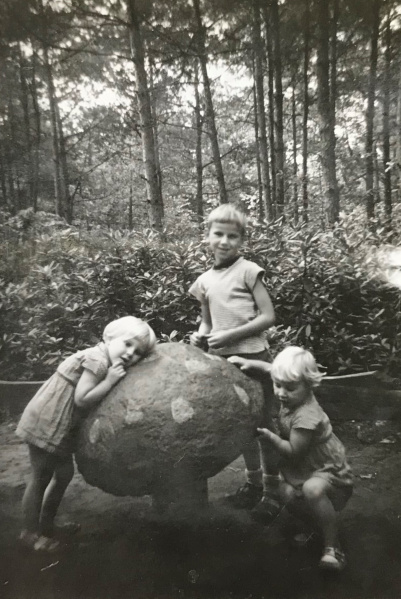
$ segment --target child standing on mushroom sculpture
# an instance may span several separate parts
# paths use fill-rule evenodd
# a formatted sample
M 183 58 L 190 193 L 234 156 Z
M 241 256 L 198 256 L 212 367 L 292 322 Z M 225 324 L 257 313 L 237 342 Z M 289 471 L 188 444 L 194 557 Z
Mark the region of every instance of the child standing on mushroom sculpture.
M 245 358 L 261 360 L 269 360 L 265 331 L 274 324 L 275 316 L 273 306 L 263 282 L 264 271 L 261 267 L 239 255 L 246 231 L 246 216 L 230 204 L 224 204 L 212 211 L 208 218 L 208 242 L 214 257 L 214 266 L 198 278 L 189 290 L 201 303 L 201 323 L 198 330 L 191 335 L 190 340 L 192 345 L 203 348 L 207 345 L 209 352 L 227 358 L 233 355 L 240 355 Z M 274 497 L 278 483 L 277 453 L 262 438 L 260 444 L 256 439 L 245 447 L 243 452 L 246 469 L 246 483 L 229 499 L 235 507 L 253 509 L 253 515 L 260 517 L 274 517 L 279 507 Z M 273 395 L 270 381 L 264 381 L 264 392 L 265 400 L 263 420 L 264 427 L 273 428 L 272 407 Z
M 54 520 L 61 501 L 74 473 L 73 456 L 79 423 L 91 408 L 98 404 L 126 373 L 127 368 L 135 364 L 151 351 L 156 341 L 154 332 L 145 322 L 130 315 L 110 322 L 104 329 L 103 341 L 94 347 L 82 350 L 65 359 L 50 378 L 42 386 L 26 407 L 15 432 L 28 444 L 31 467 L 31 475 L 22 500 L 24 527 L 20 535 L 21 543 L 36 550 L 51 552 L 58 550 L 59 542 L 54 536 Z
M 299 515 L 311 518 L 323 535 L 324 549 L 320 562 L 321 569 L 340 570 L 345 566 L 345 557 L 339 546 L 337 519 L 337 512 L 343 509 L 352 493 L 353 485 L 351 470 L 346 459 L 344 446 L 334 433 L 329 418 L 317 402 L 312 390 L 320 384 L 322 376 L 317 367 L 316 361 L 310 352 L 300 347 L 290 346 L 281 351 L 270 365 L 261 361 L 244 360 L 240 357 L 233 357 L 229 360 L 246 372 L 255 371 L 271 376 L 275 394 L 280 402 L 279 423 L 281 437 L 266 428 L 259 428 L 258 433 L 275 447 L 281 455 L 280 472 L 279 495 L 283 503 Z

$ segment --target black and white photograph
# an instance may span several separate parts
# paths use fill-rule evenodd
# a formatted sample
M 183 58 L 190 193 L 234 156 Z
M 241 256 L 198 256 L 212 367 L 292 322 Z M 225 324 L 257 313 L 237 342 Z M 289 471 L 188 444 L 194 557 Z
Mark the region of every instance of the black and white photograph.
M 0 0 L 0 599 L 401 599 L 401 0 Z

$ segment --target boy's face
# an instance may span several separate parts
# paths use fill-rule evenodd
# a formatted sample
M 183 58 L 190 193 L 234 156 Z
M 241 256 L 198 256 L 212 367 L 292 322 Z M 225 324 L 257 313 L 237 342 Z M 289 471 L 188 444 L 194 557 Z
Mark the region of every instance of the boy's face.
M 108 350 L 111 363 L 114 364 L 116 361 L 121 360 L 123 364 L 124 368 L 126 368 L 137 363 L 144 355 L 144 350 L 143 343 L 140 339 L 134 338 L 128 339 L 121 336 L 106 341 L 106 345 Z
M 294 381 L 284 381 L 272 377 L 273 380 L 274 392 L 276 396 L 279 400 L 282 406 L 290 410 L 295 408 L 304 403 L 312 396 L 312 389 L 304 380 Z
M 227 223 L 213 222 L 209 230 L 208 239 L 210 247 L 214 255 L 216 265 L 221 265 L 235 258 L 242 244 L 243 239 L 240 231 L 236 223 Z

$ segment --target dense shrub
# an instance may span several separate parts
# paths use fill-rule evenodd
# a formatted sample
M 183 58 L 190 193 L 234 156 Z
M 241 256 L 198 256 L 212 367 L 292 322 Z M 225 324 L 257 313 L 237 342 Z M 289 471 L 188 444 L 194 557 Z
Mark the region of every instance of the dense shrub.
M 1 378 L 41 379 L 49 375 L 62 355 L 98 342 L 104 325 L 111 319 L 127 314 L 134 314 L 148 320 L 160 340 L 188 341 L 188 333 L 197 327 L 199 305 L 187 292 L 190 285 L 210 264 L 207 248 L 194 227 L 193 242 L 178 241 L 169 235 L 163 241 L 151 231 L 128 233 L 106 233 L 100 230 L 86 235 L 73 228 L 44 226 L 39 217 L 39 227 L 34 223 L 20 230 L 14 224 L 7 238 L 7 252 L 1 273 L 3 280 L 0 290 L 0 313 L 2 332 L 0 343 Z M 266 284 L 277 311 L 277 324 L 269 333 L 273 352 L 290 342 L 304 345 L 314 351 L 320 363 L 332 374 L 399 366 L 399 292 L 388 287 L 377 277 L 372 277 L 366 259 L 384 236 L 380 233 L 367 233 L 362 214 L 355 213 L 332 231 L 318 232 L 312 226 L 292 227 L 278 222 L 267 225 L 254 225 L 244 248 L 245 255 L 266 269 Z M 21 266 L 16 266 L 17 255 Z

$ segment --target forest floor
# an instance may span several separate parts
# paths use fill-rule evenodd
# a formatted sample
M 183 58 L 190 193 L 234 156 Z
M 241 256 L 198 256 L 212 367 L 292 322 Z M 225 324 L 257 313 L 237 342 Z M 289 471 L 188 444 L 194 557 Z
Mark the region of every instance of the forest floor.
M 77 472 L 60 507 L 60 519 L 79 521 L 82 525 L 80 532 L 65 542 L 62 551 L 52 555 L 45 555 L 22 549 L 16 540 L 21 526 L 20 503 L 29 468 L 27 449 L 14 435 L 15 421 L 0 424 L 0 597 L 7 599 L 276 599 L 399 599 L 401 595 L 401 433 L 394 428 L 364 425 L 359 430 L 355 422 L 335 428 L 346 445 L 355 476 L 355 492 L 341 516 L 341 538 L 348 560 L 348 567 L 341 573 L 325 573 L 317 568 L 321 548 L 314 542 L 309 547 L 295 548 L 286 535 L 281 517 L 267 527 L 253 521 L 247 512 L 229 507 L 224 499 L 226 493 L 234 492 L 243 479 L 243 461 L 239 459 L 209 481 L 210 514 L 190 523 L 180 520 L 164 521 L 153 516 L 150 498 L 122 498 L 111 496 L 86 484 Z

